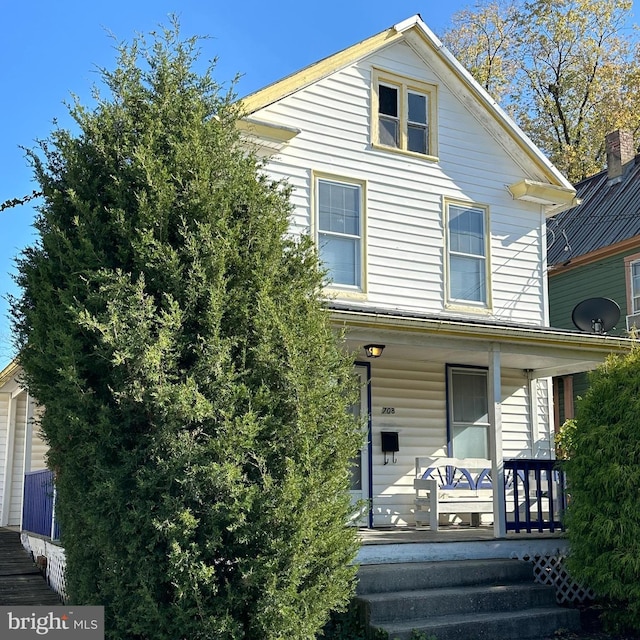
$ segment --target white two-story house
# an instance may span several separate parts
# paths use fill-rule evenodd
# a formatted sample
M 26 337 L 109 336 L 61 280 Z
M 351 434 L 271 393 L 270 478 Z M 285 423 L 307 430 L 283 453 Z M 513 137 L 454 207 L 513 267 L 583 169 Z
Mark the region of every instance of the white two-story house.
M 362 354 L 355 367 L 363 379 L 361 412 L 369 417 L 366 438 L 352 486 L 354 496 L 368 500 L 369 509 L 361 523 L 369 527 L 413 525 L 415 457 L 490 458 L 494 490 L 493 528 L 498 537 L 505 534 L 504 460 L 554 457 L 551 376 L 592 369 L 610 352 L 627 349 L 623 339 L 550 329 L 548 317 L 545 218 L 575 204 L 575 189 L 444 47 L 417 15 L 368 39 L 308 67 L 244 98 L 243 133 L 267 159 L 265 170 L 274 179 L 286 179 L 292 187 L 292 232 L 312 234 L 331 279 L 325 291 L 335 327 L 347 327 L 348 346 Z M 379 357 L 367 357 L 366 347 L 382 352 Z
M 545 218 L 576 204 L 573 187 L 442 45 L 418 15 L 413 17 L 244 98 L 245 118 L 239 123 L 246 139 L 266 160 L 265 170 L 271 178 L 287 180 L 292 188 L 292 233 L 312 233 L 330 277 L 326 290 L 329 311 L 337 329 L 347 329 L 347 346 L 361 355 L 354 366 L 363 383 L 359 412 L 368 418 L 352 484 L 352 495 L 368 505 L 359 523 L 366 527 L 401 527 L 414 525 L 416 458 L 452 457 L 490 459 L 493 511 L 486 515 L 498 538 L 506 533 L 504 462 L 513 459 L 548 459 L 554 456 L 551 377 L 593 369 L 611 352 L 626 352 L 629 340 L 548 327 Z M 11 364 L 0 379 L 0 525 L 18 524 L 22 501 L 22 472 L 43 467 L 45 446 L 29 418 L 33 410 Z

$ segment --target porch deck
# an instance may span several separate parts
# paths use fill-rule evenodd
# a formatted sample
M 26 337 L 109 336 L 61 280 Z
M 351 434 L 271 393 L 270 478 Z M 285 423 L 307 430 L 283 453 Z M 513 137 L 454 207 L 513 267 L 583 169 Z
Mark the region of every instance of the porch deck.
M 363 529 L 359 530 L 361 545 L 356 561 L 360 564 L 368 564 L 466 559 L 511 558 L 521 558 L 543 555 L 565 555 L 568 547 L 568 542 L 564 532 L 546 532 L 519 533 L 509 532 L 503 538 L 495 538 L 493 526 L 483 527 L 454 526 L 440 528 L 436 531 L 406 527 Z

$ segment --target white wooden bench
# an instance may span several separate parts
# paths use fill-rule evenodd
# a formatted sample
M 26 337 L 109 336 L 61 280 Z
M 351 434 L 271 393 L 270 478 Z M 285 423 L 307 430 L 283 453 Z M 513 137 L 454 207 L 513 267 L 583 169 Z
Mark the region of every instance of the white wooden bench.
M 440 513 L 453 514 L 471 514 L 472 525 L 479 526 L 481 513 L 493 513 L 493 502 L 490 473 L 491 461 L 487 459 L 473 458 L 460 459 L 456 458 L 416 458 L 416 476 L 414 480 L 415 500 L 415 517 L 416 527 L 428 525 L 432 531 L 437 531 Z

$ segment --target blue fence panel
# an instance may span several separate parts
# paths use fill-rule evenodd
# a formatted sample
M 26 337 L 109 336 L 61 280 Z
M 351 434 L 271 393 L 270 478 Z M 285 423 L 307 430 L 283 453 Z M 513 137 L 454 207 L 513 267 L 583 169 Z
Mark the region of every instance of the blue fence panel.
M 53 522 L 54 516 L 54 484 L 53 473 L 50 469 L 25 473 L 24 486 L 24 494 L 22 524 L 22 530 L 48 537 L 53 534 L 54 539 L 59 538 L 59 526 Z
M 566 508 L 565 475 L 561 465 L 561 461 L 555 460 L 523 459 L 504 460 L 505 478 L 505 496 L 507 511 L 507 531 L 521 532 L 565 530 L 561 518 Z

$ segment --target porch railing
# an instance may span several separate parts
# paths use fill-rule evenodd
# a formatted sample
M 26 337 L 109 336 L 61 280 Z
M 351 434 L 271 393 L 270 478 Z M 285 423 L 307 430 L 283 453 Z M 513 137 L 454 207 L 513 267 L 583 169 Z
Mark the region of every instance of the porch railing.
M 53 472 L 49 470 L 42 470 L 25 473 L 22 524 L 22 530 L 57 540 L 60 533 L 58 524 L 55 517 L 55 490 Z
M 564 530 L 562 516 L 566 508 L 566 481 L 561 461 L 538 459 L 513 459 L 504 461 L 505 479 L 505 496 L 507 521 L 506 525 L 507 531 L 522 532 Z

